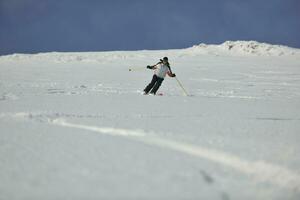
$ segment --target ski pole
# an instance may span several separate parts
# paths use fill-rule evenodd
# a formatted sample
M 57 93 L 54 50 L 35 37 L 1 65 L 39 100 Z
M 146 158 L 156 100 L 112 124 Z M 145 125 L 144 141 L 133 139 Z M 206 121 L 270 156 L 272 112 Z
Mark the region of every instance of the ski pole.
M 145 67 L 133 67 L 128 69 L 130 70 L 128 71 L 137 71 L 145 69 Z
M 181 88 L 183 92 L 183 93 L 185 96 L 189 96 L 185 89 L 181 83 L 176 76 L 175 78 L 178 84 Z

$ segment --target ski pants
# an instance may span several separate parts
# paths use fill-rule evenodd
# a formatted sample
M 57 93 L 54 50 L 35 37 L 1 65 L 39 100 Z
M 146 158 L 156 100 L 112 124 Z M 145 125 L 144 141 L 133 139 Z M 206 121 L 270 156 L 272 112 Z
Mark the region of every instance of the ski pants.
M 153 75 L 153 77 L 151 81 L 144 90 L 145 93 L 149 93 L 150 90 L 150 93 L 156 94 L 157 91 L 161 85 L 164 79 L 157 76 L 158 75 Z

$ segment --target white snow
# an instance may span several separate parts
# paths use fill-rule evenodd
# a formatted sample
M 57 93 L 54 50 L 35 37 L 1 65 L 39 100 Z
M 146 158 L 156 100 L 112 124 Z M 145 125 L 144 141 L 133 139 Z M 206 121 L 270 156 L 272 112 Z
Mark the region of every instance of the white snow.
M 300 135 L 300 56 L 299 49 L 250 41 L 228 41 L 220 45 L 212 45 L 200 44 L 187 49 L 152 51 L 131 51 L 68 53 L 15 54 L 0 57 L 0 199 L 213 199 L 300 199 Z M 145 96 L 140 94 L 151 79 L 152 73 L 146 66 L 155 63 L 164 56 L 168 56 L 173 70 L 190 96 L 185 96 L 175 78 L 166 78 L 159 91 L 163 92 L 164 96 Z

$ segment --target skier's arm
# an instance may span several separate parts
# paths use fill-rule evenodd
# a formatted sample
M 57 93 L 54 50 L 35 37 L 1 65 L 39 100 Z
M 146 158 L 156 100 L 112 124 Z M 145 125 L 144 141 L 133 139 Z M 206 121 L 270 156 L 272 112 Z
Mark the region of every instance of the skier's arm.
M 172 71 L 170 67 L 171 66 L 168 66 L 169 70 L 167 73 L 169 75 L 167 76 L 174 77 L 176 76 Z
M 156 64 L 151 66 L 148 65 L 147 68 L 150 69 L 156 69 L 156 67 L 159 63 L 160 65 L 160 62 Z

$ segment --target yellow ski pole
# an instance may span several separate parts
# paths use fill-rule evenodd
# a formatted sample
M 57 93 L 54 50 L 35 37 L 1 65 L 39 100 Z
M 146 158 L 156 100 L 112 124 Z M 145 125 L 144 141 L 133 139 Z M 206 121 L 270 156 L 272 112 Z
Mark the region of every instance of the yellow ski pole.
M 183 92 L 183 93 L 185 96 L 189 96 L 187 92 L 181 83 L 176 76 L 175 78 L 178 84 L 181 88 Z
M 147 69 L 144 67 L 133 67 L 128 69 L 130 70 L 128 71 L 137 71 Z

